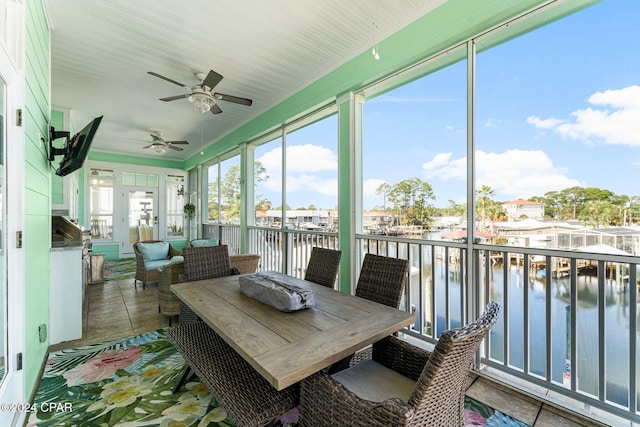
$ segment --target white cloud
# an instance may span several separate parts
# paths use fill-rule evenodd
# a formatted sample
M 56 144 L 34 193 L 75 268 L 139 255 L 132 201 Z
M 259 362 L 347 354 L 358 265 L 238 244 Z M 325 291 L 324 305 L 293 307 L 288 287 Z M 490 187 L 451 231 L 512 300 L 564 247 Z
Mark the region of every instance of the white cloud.
M 314 175 L 300 174 L 302 175 L 288 176 L 286 184 L 288 193 L 297 191 L 314 192 L 327 196 L 336 196 L 338 192 L 338 183 L 337 178 L 321 178 Z
M 574 186 L 585 185 L 577 180 L 567 177 L 564 170 L 555 166 L 547 154 L 540 150 L 514 150 L 498 153 L 489 153 L 482 151 L 475 151 L 477 186 L 487 185 L 495 190 L 497 199 L 503 199 L 519 197 L 526 198 L 536 195 L 540 196 L 549 191 L 558 190 Z M 450 153 L 439 153 L 432 160 L 422 165 L 427 177 L 445 180 L 453 179 L 466 180 L 467 157 L 452 159 Z
M 527 123 L 532 124 L 536 127 L 542 129 L 552 129 L 564 123 L 562 120 L 552 118 L 546 119 L 541 119 L 535 116 L 531 116 L 526 119 Z
M 543 119 L 533 116 L 527 118 L 527 122 L 541 129 L 551 129 L 565 138 L 589 142 L 601 140 L 608 144 L 617 145 L 640 146 L 640 86 L 636 85 L 617 90 L 607 90 L 603 92 L 596 92 L 587 99 L 592 106 L 571 113 L 571 119 L 563 119 L 553 118 Z
M 378 179 L 372 178 L 374 179 L 370 179 L 364 180 L 363 185 L 363 192 L 365 197 L 372 197 L 377 196 L 376 191 L 379 186 L 385 183 L 387 183 L 388 182 L 382 179 Z
M 325 195 L 337 195 L 337 178 L 327 178 L 313 174 L 337 171 L 338 162 L 336 154 L 328 148 L 310 144 L 289 146 L 287 150 L 287 192 L 302 191 L 316 192 Z M 256 159 L 264 166 L 269 179 L 261 184 L 268 190 L 276 192 L 281 191 L 282 171 L 282 150 L 279 146 Z
M 595 105 L 610 105 L 615 108 L 640 108 L 640 86 L 635 85 L 619 90 L 607 90 L 603 92 L 597 92 L 589 97 L 589 102 Z
M 337 171 L 338 163 L 338 159 L 336 153 L 325 147 L 309 144 L 291 146 L 287 148 L 287 173 L 306 172 Z M 282 149 L 278 147 L 262 155 L 257 160 L 261 162 L 269 175 L 281 173 Z
M 422 166 L 423 169 L 428 171 L 435 169 L 439 167 L 447 164 L 453 153 L 440 153 L 436 155 L 433 159 L 428 162 L 425 162 Z
M 338 168 L 338 156 L 328 148 L 311 144 L 293 145 L 287 148 L 287 194 L 299 191 L 315 192 L 325 196 L 336 196 L 338 192 L 338 180 L 336 172 Z M 265 153 L 257 159 L 262 164 L 270 178 L 261 184 L 265 189 L 278 193 L 282 190 L 282 148 L 279 147 Z

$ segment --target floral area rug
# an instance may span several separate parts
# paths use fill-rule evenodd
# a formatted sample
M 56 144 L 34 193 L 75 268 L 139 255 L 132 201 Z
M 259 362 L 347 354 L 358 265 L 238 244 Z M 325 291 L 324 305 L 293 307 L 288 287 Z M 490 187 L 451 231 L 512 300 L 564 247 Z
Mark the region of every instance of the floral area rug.
M 172 389 L 185 366 L 184 360 L 166 337 L 165 328 L 150 333 L 69 350 L 63 350 L 50 354 L 35 396 L 34 407 L 38 410 L 30 414 L 27 427 L 115 426 L 132 427 L 144 426 L 179 427 L 235 426 L 224 410 L 197 378 L 186 384 L 176 394 L 172 393 Z M 470 398 L 465 398 L 465 417 L 467 426 L 528 426 Z M 281 417 L 274 425 L 282 427 L 296 426 L 298 411 L 294 409 Z
M 104 266 L 105 280 L 122 280 L 131 278 L 135 278 L 136 264 L 135 258 L 123 258 L 119 259 L 105 260 Z

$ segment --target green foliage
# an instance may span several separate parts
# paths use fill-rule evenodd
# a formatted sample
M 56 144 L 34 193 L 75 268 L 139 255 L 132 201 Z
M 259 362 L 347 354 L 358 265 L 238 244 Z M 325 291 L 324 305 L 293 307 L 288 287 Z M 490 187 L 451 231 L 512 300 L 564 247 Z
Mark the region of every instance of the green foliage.
M 385 183 L 379 186 L 376 191 L 377 194 L 383 194 L 393 206 L 392 211 L 398 216 L 400 225 L 422 225 L 428 227 L 431 221 L 430 216 L 434 208 L 430 201 L 435 200 L 432 188 L 430 184 L 418 178 L 409 178 L 392 185 Z M 386 206 L 382 205 L 385 211 Z
M 192 203 L 186 203 L 183 208 L 183 212 L 188 221 L 191 221 L 195 216 L 195 205 Z
M 208 187 L 208 211 L 210 220 L 240 220 L 241 183 L 240 174 L 240 165 L 233 165 L 227 171 L 222 179 L 217 178 L 214 182 L 210 182 Z M 267 181 L 269 177 L 264 167 L 259 161 L 255 161 L 254 168 L 254 173 L 255 183 Z M 262 210 L 266 206 L 271 206 L 271 202 L 263 197 L 262 195 L 256 194 L 256 208 L 260 207 Z M 221 218 L 218 218 L 218 200 L 220 200 L 220 206 Z M 220 194 L 218 199 L 218 186 L 220 189 Z

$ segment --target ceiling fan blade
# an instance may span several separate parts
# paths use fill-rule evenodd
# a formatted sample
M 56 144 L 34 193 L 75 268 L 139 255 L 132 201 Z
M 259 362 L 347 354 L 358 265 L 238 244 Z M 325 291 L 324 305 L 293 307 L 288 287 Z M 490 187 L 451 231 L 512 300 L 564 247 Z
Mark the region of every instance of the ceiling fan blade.
M 154 72 L 149 71 L 148 74 L 159 78 L 177 85 L 188 89 L 191 89 L 191 87 L 183 84 L 167 77 L 161 75 Z
M 180 144 L 185 145 L 190 144 L 186 141 L 164 141 L 167 142 L 169 144 Z
M 150 148 L 154 146 L 156 144 L 152 144 L 142 147 L 144 149 Z
M 251 99 L 243 98 L 225 94 L 217 93 L 213 93 L 212 95 L 215 99 L 222 100 L 239 104 L 243 105 L 250 106 L 252 105 L 252 101 Z
M 210 110 L 212 114 L 219 114 L 223 112 L 217 104 L 213 104 Z
M 171 144 L 169 144 L 165 145 L 169 148 L 170 148 L 177 151 L 183 151 L 183 148 L 174 146 Z
M 210 90 L 217 86 L 223 78 L 223 76 L 212 70 L 210 70 L 210 71 L 202 83 L 203 86 L 207 86 Z
M 164 102 L 177 100 L 180 99 L 187 98 L 192 95 L 190 94 L 186 94 L 182 95 L 179 95 L 170 97 L 160 98 L 161 101 L 166 101 Z

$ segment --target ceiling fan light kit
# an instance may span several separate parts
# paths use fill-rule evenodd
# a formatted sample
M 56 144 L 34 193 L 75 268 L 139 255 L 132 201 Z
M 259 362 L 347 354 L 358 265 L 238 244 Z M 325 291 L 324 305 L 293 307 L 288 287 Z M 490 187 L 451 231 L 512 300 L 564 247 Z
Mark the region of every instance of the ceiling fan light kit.
M 212 107 L 215 103 L 214 99 L 209 94 L 195 91 L 192 95 L 188 97 L 189 102 L 191 102 L 194 108 L 202 113 L 205 113 L 211 110 Z
M 251 99 L 213 92 L 213 88 L 219 84 L 224 77 L 211 69 L 208 74 L 200 73 L 195 73 L 195 76 L 201 83 L 191 87 L 179 82 L 154 72 L 149 71 L 148 74 L 164 80 L 187 89 L 190 93 L 162 98 L 160 100 L 166 102 L 187 98 L 196 110 L 202 113 L 209 111 L 213 114 L 219 114 L 223 112 L 216 102 L 216 100 L 221 100 L 247 106 L 253 105 Z
M 179 141 L 167 141 L 162 138 L 162 132 L 155 132 L 148 134 L 152 137 L 152 141 L 149 145 L 142 147 L 144 149 L 153 148 L 154 152 L 159 155 L 166 153 L 167 149 L 172 149 L 178 151 L 183 151 L 183 148 L 175 146 L 178 145 L 188 145 L 188 142 L 183 140 Z

